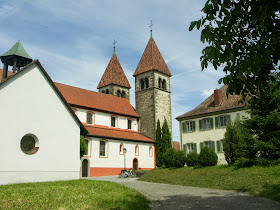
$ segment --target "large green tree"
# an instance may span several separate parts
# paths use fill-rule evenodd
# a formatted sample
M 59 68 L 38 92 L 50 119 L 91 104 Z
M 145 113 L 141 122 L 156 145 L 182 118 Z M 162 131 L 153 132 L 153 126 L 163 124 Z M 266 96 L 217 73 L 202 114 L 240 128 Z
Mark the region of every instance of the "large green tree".
M 156 158 L 156 165 L 159 167 L 163 166 L 162 165 L 162 154 L 163 156 L 162 151 L 162 132 L 160 124 L 160 123 L 159 119 L 157 122 L 156 135 L 156 142 L 155 146 Z
M 234 93 L 241 94 L 244 100 L 247 95 L 252 95 L 260 90 L 270 81 L 274 79 L 271 75 L 271 72 L 279 70 L 280 47 L 280 41 L 279 37 L 280 31 L 280 0 L 208 0 L 202 10 L 203 14 L 201 19 L 191 22 L 189 28 L 190 32 L 194 28 L 201 29 L 201 40 L 204 44 L 206 41 L 209 45 L 202 50 L 201 62 L 202 70 L 208 67 L 210 62 L 216 70 L 221 66 L 226 75 L 218 81 L 228 85 L 227 93 Z
M 162 128 L 162 153 L 164 153 L 170 148 L 172 148 L 172 143 L 171 134 L 166 120 L 165 118 Z

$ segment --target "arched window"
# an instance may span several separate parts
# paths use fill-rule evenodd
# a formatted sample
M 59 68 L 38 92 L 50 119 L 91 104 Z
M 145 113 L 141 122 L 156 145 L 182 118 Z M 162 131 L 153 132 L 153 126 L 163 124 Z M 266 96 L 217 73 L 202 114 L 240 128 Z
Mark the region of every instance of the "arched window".
M 100 140 L 100 157 L 107 157 L 107 143 L 108 145 L 107 141 L 104 140 Z
M 31 134 L 28 134 L 24 136 L 21 140 L 20 145 L 22 152 L 24 152 L 26 154 L 30 155 L 34 154 L 38 151 L 39 147 L 39 143 L 38 139 L 35 135 Z
M 106 94 L 109 94 L 109 90 L 107 88 L 106 90 Z
M 122 155 L 123 155 L 123 151 L 124 147 L 123 143 L 121 143 L 120 146 L 119 154 Z
M 119 89 L 117 92 L 117 96 L 120 97 L 121 97 L 121 91 Z
M 144 80 L 142 78 L 140 81 L 141 90 L 144 89 Z
M 151 145 L 149 148 L 149 156 L 152 157 L 153 155 L 153 147 Z
M 137 144 L 135 147 L 135 155 L 138 156 L 139 156 L 139 146 Z
M 166 83 L 165 79 L 163 79 L 162 83 L 162 87 L 165 91 L 166 89 Z
M 160 77 L 158 80 L 158 87 L 161 88 L 162 84 L 161 85 L 162 82 Z
M 102 92 L 103 93 L 105 93 L 104 89 Z
M 145 79 L 146 88 L 149 88 L 149 81 L 147 77 Z
M 121 96 L 123 98 L 125 98 L 126 94 L 125 95 L 125 91 L 122 91 Z
M 87 124 L 93 124 L 93 113 L 89 112 L 87 112 Z

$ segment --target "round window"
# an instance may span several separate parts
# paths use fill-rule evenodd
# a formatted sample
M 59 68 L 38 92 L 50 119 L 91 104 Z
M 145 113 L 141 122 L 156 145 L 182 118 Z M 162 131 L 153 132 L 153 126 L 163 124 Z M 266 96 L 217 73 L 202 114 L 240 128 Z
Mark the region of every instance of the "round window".
M 24 136 L 21 140 L 21 150 L 26 154 L 35 154 L 38 150 L 39 149 L 38 145 L 38 141 L 36 137 L 32 135 L 28 135 Z

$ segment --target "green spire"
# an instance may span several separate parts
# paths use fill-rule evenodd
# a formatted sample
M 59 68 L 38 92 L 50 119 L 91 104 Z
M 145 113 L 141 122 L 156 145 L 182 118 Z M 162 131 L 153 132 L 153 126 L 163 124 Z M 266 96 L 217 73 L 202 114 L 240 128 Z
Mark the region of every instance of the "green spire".
M 1 57 L 11 56 L 15 55 L 25 58 L 29 59 L 33 60 L 32 59 L 27 53 L 23 47 L 20 41 L 18 40 L 14 46 L 8 51 L 0 56 Z

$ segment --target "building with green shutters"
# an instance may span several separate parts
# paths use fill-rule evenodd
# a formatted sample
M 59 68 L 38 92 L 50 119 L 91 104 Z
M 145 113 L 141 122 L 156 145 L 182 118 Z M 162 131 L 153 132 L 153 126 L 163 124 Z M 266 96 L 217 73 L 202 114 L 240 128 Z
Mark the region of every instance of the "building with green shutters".
M 226 94 L 227 86 L 225 85 L 218 89 L 214 90 L 214 93 L 210 96 L 198 106 L 194 109 L 176 118 L 179 122 L 180 136 L 180 147 L 188 154 L 192 152 L 200 153 L 202 147 L 208 147 L 217 153 L 218 157 L 218 164 L 226 164 L 225 158 L 223 150 L 223 141 L 224 135 L 226 128 L 227 123 L 245 117 L 250 117 L 249 113 L 247 112 L 248 108 L 244 104 L 238 103 L 241 98 L 239 95 L 229 95 L 227 98 Z

